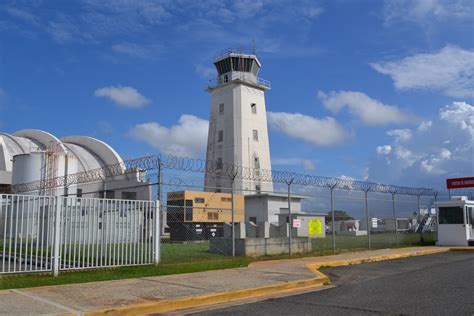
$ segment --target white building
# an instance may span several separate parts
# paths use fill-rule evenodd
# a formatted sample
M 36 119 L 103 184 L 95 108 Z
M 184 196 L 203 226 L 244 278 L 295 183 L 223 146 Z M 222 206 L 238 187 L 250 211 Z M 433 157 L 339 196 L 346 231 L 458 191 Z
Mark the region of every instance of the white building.
M 11 134 L 0 133 L 0 193 L 10 193 L 12 185 L 30 183 L 52 179 L 85 172 L 113 165 L 117 176 L 105 177 L 99 181 L 77 184 L 70 184 L 59 187 L 51 188 L 47 185 L 37 185 L 20 193 L 47 195 L 65 195 L 81 197 L 105 197 L 113 199 L 144 200 L 151 200 L 151 190 L 149 186 L 144 186 L 144 173 L 137 170 L 132 171 L 126 170 L 122 159 L 116 151 L 105 143 L 94 138 L 82 136 L 68 136 L 60 139 L 44 131 L 28 129 Z
M 271 170 L 265 99 L 264 92 L 270 88 L 270 83 L 257 77 L 261 65 L 255 53 L 244 53 L 240 51 L 229 50 L 216 56 L 214 62 L 218 75 L 216 82 L 209 86 L 208 90 L 211 94 L 211 107 L 207 151 L 207 161 L 216 162 L 216 169 L 225 168 L 229 165 L 255 169 L 258 174 L 258 169 Z M 235 184 L 235 190 L 244 194 L 253 194 L 263 191 L 273 191 L 273 184 L 270 182 L 252 181 L 236 179 Z M 224 179 L 214 172 L 205 174 L 205 186 L 208 191 L 228 191 L 231 187 L 231 181 L 228 177 Z

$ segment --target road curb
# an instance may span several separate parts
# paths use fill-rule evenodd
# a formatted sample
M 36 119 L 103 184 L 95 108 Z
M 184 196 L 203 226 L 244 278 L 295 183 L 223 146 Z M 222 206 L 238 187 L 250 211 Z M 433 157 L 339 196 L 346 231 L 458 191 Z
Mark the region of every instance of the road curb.
M 329 279 L 323 273 L 317 273 L 317 277 L 303 280 L 291 281 L 281 284 L 240 290 L 221 292 L 199 296 L 181 298 L 177 299 L 167 299 L 157 302 L 152 302 L 129 306 L 118 307 L 85 313 L 85 315 L 130 315 L 168 312 L 180 309 L 186 309 L 231 302 L 250 298 L 254 298 L 267 295 L 281 293 L 288 291 L 313 287 L 329 284 Z
M 452 247 L 451 246 L 450 251 L 474 251 L 474 247 L 470 246 L 465 246 L 467 247 Z
M 233 302 L 241 300 L 288 292 L 294 290 L 314 287 L 331 284 L 328 276 L 318 270 L 322 267 L 334 267 L 390 260 L 409 257 L 447 252 L 455 249 L 453 248 L 441 248 L 437 249 L 423 250 L 416 252 L 374 256 L 365 258 L 336 260 L 316 263 L 308 263 L 303 265 L 317 276 L 314 278 L 294 281 L 290 281 L 282 284 L 230 291 L 220 292 L 199 296 L 188 297 L 175 299 L 166 299 L 159 301 L 127 306 L 115 307 L 85 313 L 85 315 L 130 315 L 168 312 L 185 309 L 195 308 Z

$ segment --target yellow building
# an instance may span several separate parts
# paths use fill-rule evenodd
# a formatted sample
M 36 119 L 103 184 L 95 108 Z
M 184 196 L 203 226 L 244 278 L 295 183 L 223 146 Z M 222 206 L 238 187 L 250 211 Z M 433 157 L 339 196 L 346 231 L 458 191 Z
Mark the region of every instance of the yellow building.
M 223 223 L 232 221 L 232 197 L 230 193 L 205 192 L 197 191 L 178 191 L 167 193 L 167 223 L 170 229 L 171 240 L 185 240 L 208 239 L 212 237 L 221 237 L 223 234 Z M 244 196 L 240 194 L 234 194 L 234 222 L 240 222 L 244 221 Z

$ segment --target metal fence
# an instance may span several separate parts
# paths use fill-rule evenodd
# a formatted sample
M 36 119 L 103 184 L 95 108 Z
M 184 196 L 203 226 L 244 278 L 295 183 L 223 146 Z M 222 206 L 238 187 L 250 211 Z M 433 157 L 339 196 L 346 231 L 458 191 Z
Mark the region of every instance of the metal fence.
M 0 237 L 1 273 L 52 272 L 56 275 L 62 270 L 68 270 L 133 265 L 150 264 L 159 260 L 159 241 L 155 236 L 159 236 L 159 216 L 155 216 L 158 204 L 153 201 L 140 201 L 87 198 L 55 197 L 19 195 L 0 195 Z

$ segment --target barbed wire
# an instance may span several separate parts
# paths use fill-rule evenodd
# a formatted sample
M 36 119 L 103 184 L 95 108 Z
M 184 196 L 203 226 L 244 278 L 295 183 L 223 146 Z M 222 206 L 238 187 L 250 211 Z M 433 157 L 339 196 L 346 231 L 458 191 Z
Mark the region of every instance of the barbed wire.
M 334 189 L 357 190 L 367 192 L 374 192 L 420 196 L 435 196 L 439 192 L 430 188 L 421 188 L 390 185 L 356 180 L 310 175 L 286 171 L 269 170 L 246 167 L 206 160 L 172 155 L 152 155 L 149 156 L 126 160 L 117 164 L 109 165 L 79 173 L 26 183 L 12 185 L 12 192 L 19 193 L 39 191 L 46 188 L 69 187 L 67 186 L 103 181 L 113 178 L 127 177 L 130 175 L 160 169 L 168 169 L 198 173 L 232 179 L 233 178 L 252 181 L 269 182 L 287 184 L 291 182 L 298 185 L 321 187 L 326 187 L 332 190 Z

